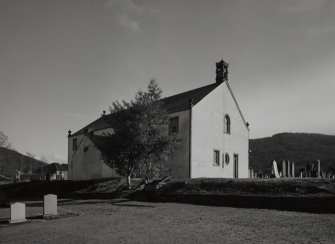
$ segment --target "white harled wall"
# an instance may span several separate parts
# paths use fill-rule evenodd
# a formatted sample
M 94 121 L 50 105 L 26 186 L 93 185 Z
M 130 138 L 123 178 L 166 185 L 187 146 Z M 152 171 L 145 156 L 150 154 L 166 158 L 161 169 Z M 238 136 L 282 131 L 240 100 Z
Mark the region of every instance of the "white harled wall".
M 205 177 L 212 178 L 234 178 L 234 154 L 239 154 L 238 178 L 247 178 L 249 165 L 248 160 L 248 147 L 249 133 L 239 112 L 226 83 L 223 83 L 215 89 L 192 108 L 192 153 L 191 178 Z M 224 119 L 225 114 L 229 115 L 231 122 L 231 134 L 224 134 Z M 220 151 L 220 165 L 215 167 L 213 160 L 215 149 Z M 228 153 L 230 157 L 230 163 L 225 164 L 223 154 Z

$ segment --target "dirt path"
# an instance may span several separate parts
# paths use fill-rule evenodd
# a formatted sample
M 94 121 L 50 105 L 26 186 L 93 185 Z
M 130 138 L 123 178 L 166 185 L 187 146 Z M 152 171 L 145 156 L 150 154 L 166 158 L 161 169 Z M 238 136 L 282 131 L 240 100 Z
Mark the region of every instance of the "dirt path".
M 59 204 L 60 218 L 50 220 L 30 219 L 28 223 L 13 225 L 0 224 L 0 243 L 130 243 L 270 243 L 332 243 L 335 239 L 335 214 L 315 214 L 259 209 L 240 209 L 236 208 L 201 206 L 185 204 L 167 203 L 148 203 L 118 200 L 68 200 L 60 199 Z M 42 214 L 42 202 L 27 202 L 27 217 Z M 0 219 L 7 218 L 9 214 L 9 209 L 0 209 Z

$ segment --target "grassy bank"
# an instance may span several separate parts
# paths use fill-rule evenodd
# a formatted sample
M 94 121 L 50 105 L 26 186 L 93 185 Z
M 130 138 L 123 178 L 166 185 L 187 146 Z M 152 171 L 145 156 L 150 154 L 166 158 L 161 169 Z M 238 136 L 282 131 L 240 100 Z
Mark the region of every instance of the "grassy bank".
M 251 208 L 267 208 L 272 209 L 327 213 L 335 213 L 335 179 L 207 179 L 203 179 L 177 180 L 173 180 L 161 185 L 148 185 L 142 190 L 134 193 L 129 197 L 134 200 L 145 201 L 170 202 L 190 203 L 194 204 Z
M 0 186 L 0 191 L 5 192 L 9 201 L 20 199 L 35 199 L 40 198 L 47 194 L 56 194 L 60 198 L 116 198 L 129 193 L 127 189 L 127 183 L 125 179 L 100 179 L 98 180 L 72 181 L 42 181 L 30 182 L 16 183 L 5 185 Z M 134 187 L 138 187 L 138 184 L 143 181 L 141 179 L 137 179 L 133 181 Z
M 0 186 L 0 190 L 7 194 L 8 201 L 12 201 L 20 199 L 33 199 L 40 198 L 46 194 L 56 194 L 59 198 L 104 199 L 121 197 L 141 201 L 170 202 L 176 202 L 206 205 L 243 207 L 252 208 L 265 208 L 315 212 L 331 212 L 335 213 L 335 179 L 271 179 L 209 179 L 201 178 L 199 179 L 189 179 L 169 180 L 165 182 L 155 181 L 148 185 L 143 185 L 143 180 L 139 179 L 133 180 L 133 185 L 134 191 L 128 191 L 127 184 L 125 179 L 110 179 L 83 181 L 69 181 L 35 182 L 19 183 Z

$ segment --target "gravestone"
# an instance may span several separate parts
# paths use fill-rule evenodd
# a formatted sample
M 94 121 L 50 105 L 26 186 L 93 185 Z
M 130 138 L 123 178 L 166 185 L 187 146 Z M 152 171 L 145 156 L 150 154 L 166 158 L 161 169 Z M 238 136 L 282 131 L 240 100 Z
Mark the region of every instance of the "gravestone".
M 51 216 L 55 216 L 58 215 L 57 210 L 57 195 L 49 194 L 44 196 L 44 200 L 43 215 L 45 217 Z
M 320 160 L 317 160 L 317 177 L 320 178 L 321 176 L 321 169 Z
M 276 178 L 280 178 L 277 165 L 276 161 L 274 159 L 273 163 L 272 167 L 273 167 L 274 174 Z
M 286 177 L 287 176 L 286 172 L 287 173 L 286 167 L 286 163 L 283 159 L 282 164 L 282 177 Z
M 287 164 L 287 168 L 286 166 L 287 172 L 287 177 L 291 177 L 291 171 L 290 173 L 291 169 L 290 161 L 288 159 Z
M 251 167 L 250 169 L 250 178 L 255 178 L 255 174 L 253 169 Z
M 15 202 L 17 203 L 12 203 L 10 209 L 10 223 L 18 223 L 27 221 L 25 215 L 25 204 L 23 203 Z
M 295 165 L 293 161 L 291 164 L 291 173 L 292 177 L 295 177 Z

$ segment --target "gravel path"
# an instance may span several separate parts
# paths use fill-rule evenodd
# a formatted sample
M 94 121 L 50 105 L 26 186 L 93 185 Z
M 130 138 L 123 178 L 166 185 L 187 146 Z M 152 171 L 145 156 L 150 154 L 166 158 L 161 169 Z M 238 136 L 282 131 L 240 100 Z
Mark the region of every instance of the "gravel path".
M 335 214 L 315 214 L 259 209 L 243 209 L 224 207 L 217 207 L 171 203 L 149 203 L 120 200 L 74 200 L 60 199 L 58 209 L 59 217 L 55 219 L 45 220 L 37 217 L 42 214 L 42 202 L 27 202 L 27 216 L 31 217 L 27 223 L 12 225 L 7 225 L 3 220 L 0 224 L 0 243 L 130 243 L 335 243 Z M 0 219 L 9 218 L 9 209 L 1 209 L 0 210 Z

